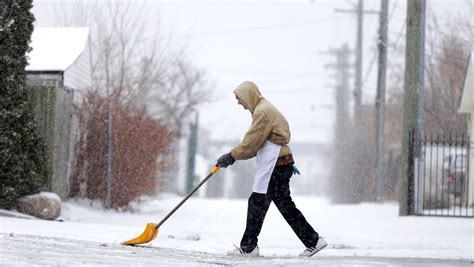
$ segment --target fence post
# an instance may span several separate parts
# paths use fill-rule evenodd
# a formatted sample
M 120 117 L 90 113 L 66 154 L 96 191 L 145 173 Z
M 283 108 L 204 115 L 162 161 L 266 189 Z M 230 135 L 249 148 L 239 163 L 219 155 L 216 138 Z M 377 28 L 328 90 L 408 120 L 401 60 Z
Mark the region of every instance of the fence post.
M 416 139 L 416 148 L 417 152 L 415 157 L 414 166 L 414 195 L 415 201 L 414 206 L 415 204 L 414 214 L 423 214 L 424 200 L 424 191 L 425 163 L 426 141 L 426 136 L 423 136 L 423 133 L 419 132 Z M 430 150 L 433 148 L 430 146 Z
M 407 150 L 406 155 L 402 155 L 402 173 L 400 183 L 399 216 L 413 215 L 414 213 L 414 161 L 415 149 L 414 145 L 416 132 L 413 128 L 408 131 L 408 135 L 406 148 Z

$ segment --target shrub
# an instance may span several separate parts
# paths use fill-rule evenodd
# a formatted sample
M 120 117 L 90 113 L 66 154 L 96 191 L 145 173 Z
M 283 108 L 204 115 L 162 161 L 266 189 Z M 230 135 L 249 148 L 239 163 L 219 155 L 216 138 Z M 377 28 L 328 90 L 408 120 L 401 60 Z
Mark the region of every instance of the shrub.
M 112 194 L 111 203 L 112 207 L 120 207 L 126 205 L 136 197 L 154 193 L 158 186 L 159 175 L 167 170 L 170 145 L 177 135 L 170 131 L 166 124 L 147 115 L 145 108 L 140 109 L 133 106 L 120 103 L 117 97 L 111 97 L 113 110 L 112 115 Z M 107 122 L 108 114 L 108 98 L 100 96 L 97 92 L 90 91 L 85 96 L 80 106 L 76 106 L 76 114 L 78 118 L 79 137 L 75 145 L 76 160 L 70 182 L 71 182 L 70 195 L 105 200 L 107 190 L 108 142 Z

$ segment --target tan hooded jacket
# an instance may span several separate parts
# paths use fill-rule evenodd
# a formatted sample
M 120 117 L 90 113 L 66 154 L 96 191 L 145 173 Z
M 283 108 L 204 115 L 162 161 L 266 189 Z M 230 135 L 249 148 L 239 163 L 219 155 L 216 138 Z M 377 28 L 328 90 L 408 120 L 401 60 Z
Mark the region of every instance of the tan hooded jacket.
M 257 152 L 267 140 L 275 144 L 281 145 L 279 157 L 291 154 L 291 150 L 288 144 L 291 136 L 288 123 L 284 116 L 268 101 L 262 97 L 262 96 L 256 85 L 252 82 L 246 81 L 238 86 L 234 93 L 241 101 L 245 103 L 252 115 L 252 123 L 250 128 L 245 135 L 240 145 L 231 150 L 232 157 L 237 160 L 242 160 L 251 158 L 255 156 Z

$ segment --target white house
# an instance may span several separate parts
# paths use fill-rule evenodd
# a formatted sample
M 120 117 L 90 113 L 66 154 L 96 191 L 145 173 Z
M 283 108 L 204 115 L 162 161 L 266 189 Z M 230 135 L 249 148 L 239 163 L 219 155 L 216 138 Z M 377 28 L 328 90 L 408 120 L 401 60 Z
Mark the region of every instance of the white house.
M 468 128 L 470 139 L 469 163 L 468 186 L 468 202 L 470 206 L 474 206 L 474 80 L 472 62 L 472 56 L 474 49 L 471 49 L 471 55 L 469 60 L 468 69 L 466 75 L 462 98 L 460 107 L 459 112 L 469 114 Z
M 81 27 L 36 27 L 33 32 L 30 45 L 33 49 L 29 54 L 29 64 L 26 69 L 29 75 L 29 82 L 38 85 L 52 85 L 47 82 L 58 80 L 62 87 L 78 90 L 90 87 L 91 83 L 90 61 L 88 48 L 89 28 Z
M 88 49 L 89 28 L 35 28 L 33 32 L 30 45 L 33 49 L 28 55 L 29 59 L 27 68 L 27 83 L 31 88 L 30 92 L 33 98 L 35 109 L 35 116 L 39 123 L 39 132 L 46 142 L 47 150 L 47 162 L 48 176 L 51 180 L 50 189 L 63 199 L 68 197 L 72 130 L 73 100 L 75 90 L 82 90 L 91 86 L 90 69 Z

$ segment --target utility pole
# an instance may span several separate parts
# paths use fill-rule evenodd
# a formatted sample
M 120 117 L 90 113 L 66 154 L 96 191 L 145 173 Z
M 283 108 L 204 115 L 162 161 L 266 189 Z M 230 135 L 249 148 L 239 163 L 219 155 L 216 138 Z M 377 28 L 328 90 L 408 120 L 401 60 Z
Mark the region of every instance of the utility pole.
M 355 72 L 354 95 L 355 102 L 354 107 L 355 108 L 354 113 L 355 123 L 356 127 L 360 126 L 361 112 L 362 83 L 362 70 L 363 60 L 362 56 L 363 52 L 362 53 L 363 41 L 363 0 L 359 0 L 356 11 L 357 13 L 357 34 L 356 55 L 356 59 L 355 63 L 356 65 Z
M 333 55 L 337 58 L 335 63 L 327 64 L 324 66 L 327 68 L 334 69 L 336 73 L 334 77 L 337 82 L 335 86 L 332 86 L 336 89 L 335 93 L 336 107 L 336 119 L 335 130 L 336 142 L 337 142 L 344 138 L 338 138 L 345 136 L 349 128 L 350 117 L 349 114 L 349 105 L 350 101 L 349 92 L 349 83 L 350 73 L 349 68 L 353 67 L 349 62 L 349 57 L 352 52 L 349 48 L 347 43 L 344 43 L 342 47 L 337 49 L 329 49 L 329 51 L 319 53 L 322 54 L 328 54 Z
M 345 136 L 349 127 L 349 101 L 350 103 L 349 94 L 349 66 L 350 68 L 349 59 L 350 51 L 346 42 L 341 48 L 335 51 L 337 61 L 336 66 L 337 75 L 336 76 L 339 83 L 337 86 L 336 95 L 336 136 L 341 137 L 344 141 L 347 136 Z
M 362 89 L 362 79 L 363 57 L 363 14 L 378 14 L 378 11 L 364 11 L 363 6 L 363 0 L 358 0 L 357 5 L 353 4 L 353 9 L 348 10 L 344 9 L 335 9 L 335 12 L 346 13 L 355 13 L 357 16 L 357 30 L 355 52 L 356 56 L 355 63 L 354 91 L 353 93 L 354 97 L 354 117 L 355 125 L 358 129 L 361 119 L 361 111 Z
M 382 183 L 384 168 L 384 123 L 385 101 L 386 70 L 387 50 L 388 39 L 387 35 L 388 21 L 388 10 L 389 0 L 381 0 L 380 20 L 378 46 L 379 53 L 378 54 L 378 67 L 377 86 L 376 109 L 377 114 L 376 151 L 377 155 L 376 160 L 376 198 L 377 202 L 381 202 Z
M 357 4 L 352 4 L 353 8 L 349 10 L 336 9 L 335 12 L 340 12 L 356 14 L 357 20 L 357 30 L 355 50 L 355 66 L 354 89 L 353 93 L 354 99 L 353 122 L 352 135 L 347 137 L 350 138 L 350 149 L 344 154 L 349 154 L 353 156 L 349 159 L 348 158 L 347 168 L 348 183 L 351 187 L 349 199 L 352 201 L 356 201 L 361 198 L 361 195 L 366 195 L 371 181 L 368 175 L 361 174 L 364 172 L 364 147 L 360 146 L 364 143 L 362 124 L 363 119 L 362 108 L 362 80 L 363 58 L 363 18 L 364 14 L 378 14 L 378 11 L 372 11 L 364 10 L 364 5 L 363 0 L 358 0 Z M 355 182 L 356 179 L 358 184 L 350 184 Z
M 195 122 L 190 124 L 190 135 L 188 141 L 187 161 L 186 176 L 187 180 L 186 187 L 186 192 L 191 192 L 194 187 L 195 179 L 196 176 L 195 171 L 195 162 L 197 146 L 198 119 L 199 115 L 196 111 Z
M 424 20 L 426 3 L 425 0 L 408 0 L 407 5 L 407 14 L 406 23 L 407 27 L 406 34 L 405 73 L 404 102 L 403 128 L 402 145 L 402 161 L 399 204 L 399 215 L 413 215 L 415 211 L 415 157 L 419 157 L 423 153 L 420 153 L 419 140 L 416 136 L 422 136 L 421 131 L 423 131 L 423 112 L 424 70 Z
M 111 208 L 112 200 L 112 171 L 113 149 L 112 144 L 113 146 L 112 137 L 113 139 L 112 130 L 112 109 L 111 96 L 109 93 L 109 87 L 107 86 L 108 109 L 107 112 L 108 119 L 107 120 L 107 146 L 108 150 L 107 157 L 107 177 L 106 181 L 107 189 L 106 187 L 105 207 L 107 208 Z
M 334 69 L 336 74 L 334 77 L 337 82 L 335 86 L 336 118 L 334 133 L 335 139 L 335 159 L 338 163 L 334 166 L 343 166 L 334 168 L 333 171 L 334 178 L 331 183 L 332 193 L 336 196 L 338 202 L 346 202 L 351 197 L 350 193 L 350 181 L 349 170 L 347 167 L 349 162 L 348 145 L 350 127 L 349 104 L 350 100 L 349 87 L 349 81 L 350 73 L 349 69 L 353 66 L 349 62 L 349 57 L 351 53 L 348 46 L 346 42 L 340 49 L 331 49 L 323 54 L 330 54 L 336 56 L 336 62 L 332 64 L 327 64 L 326 67 L 329 68 Z

